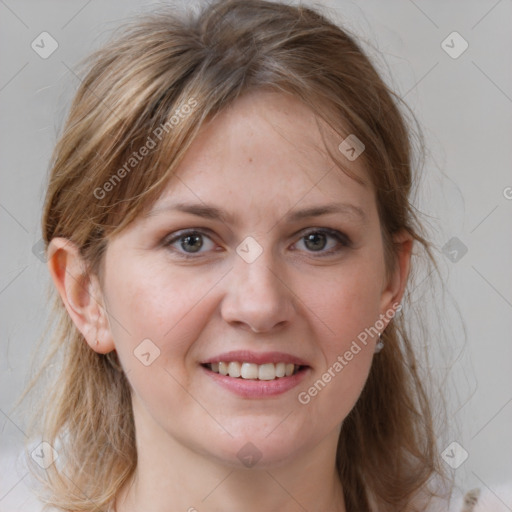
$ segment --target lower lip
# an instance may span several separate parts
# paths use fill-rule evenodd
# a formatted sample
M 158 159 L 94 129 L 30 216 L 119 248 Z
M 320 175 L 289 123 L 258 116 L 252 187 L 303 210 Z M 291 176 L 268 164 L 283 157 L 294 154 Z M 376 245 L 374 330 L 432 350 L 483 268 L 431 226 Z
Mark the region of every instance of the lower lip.
M 261 398 L 270 397 L 282 394 L 292 389 L 300 384 L 311 368 L 306 368 L 301 370 L 292 376 L 279 378 L 269 381 L 238 378 L 229 377 L 212 371 L 204 367 L 201 367 L 212 380 L 224 388 L 239 396 L 246 398 Z

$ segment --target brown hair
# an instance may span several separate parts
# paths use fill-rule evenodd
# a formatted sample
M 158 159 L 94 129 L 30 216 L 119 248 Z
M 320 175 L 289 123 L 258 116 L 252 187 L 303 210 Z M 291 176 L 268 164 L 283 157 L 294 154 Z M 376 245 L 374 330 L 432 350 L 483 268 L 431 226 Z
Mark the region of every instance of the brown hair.
M 62 134 L 54 152 L 42 223 L 43 238 L 47 246 L 53 237 L 66 237 L 78 246 L 91 272 L 101 277 L 103 256 L 109 237 L 122 230 L 158 197 L 203 124 L 246 92 L 263 88 L 290 94 L 304 102 L 343 139 L 352 132 L 366 144 L 362 157 L 375 189 L 389 271 L 395 262 L 391 235 L 405 228 L 430 258 L 430 250 L 409 200 L 413 182 L 411 133 L 399 108 L 400 98 L 387 87 L 352 36 L 312 9 L 256 0 L 227 0 L 205 5 L 198 13 L 178 14 L 174 8 L 155 11 L 122 28 L 124 32 L 90 58 L 87 73 L 76 94 Z M 43 420 L 40 428 L 46 441 L 58 446 L 59 460 L 43 473 L 50 495 L 45 502 L 66 511 L 106 510 L 133 473 L 137 463 L 130 387 L 114 351 L 105 355 L 93 352 L 71 320 L 54 289 L 54 331 L 51 345 L 31 388 L 51 361 L 59 359 L 59 371 L 51 375 L 50 390 L 34 415 Z M 432 476 L 441 474 L 432 413 L 404 321 L 405 313 L 395 317 L 382 334 L 386 347 L 373 361 L 368 380 L 357 403 L 344 422 L 339 439 L 337 463 L 348 510 L 370 510 L 373 504 L 380 511 L 413 510 L 413 502 Z M 331 155 L 344 172 L 342 154 Z M 142 147 L 150 148 L 142 160 L 137 158 Z

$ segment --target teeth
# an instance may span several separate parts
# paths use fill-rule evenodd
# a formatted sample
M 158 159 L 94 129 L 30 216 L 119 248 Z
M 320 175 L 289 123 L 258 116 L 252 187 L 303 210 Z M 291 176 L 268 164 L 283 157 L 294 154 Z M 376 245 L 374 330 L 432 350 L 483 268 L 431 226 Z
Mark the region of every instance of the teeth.
M 219 362 L 219 366 L 218 370 L 220 374 L 224 375 L 228 375 L 228 365 L 224 362 Z
M 230 362 L 228 365 L 228 375 L 232 377 L 240 377 L 241 375 L 241 367 L 240 363 L 236 362 Z
M 258 379 L 261 380 L 274 380 L 276 377 L 275 365 L 272 363 L 267 363 L 269 364 L 264 364 L 259 366 L 258 373 Z
M 281 378 L 279 377 L 284 377 L 286 373 L 286 364 L 284 363 L 277 363 L 275 366 L 275 376 Z
M 244 362 L 242 363 L 235 361 L 225 362 L 212 363 L 207 366 L 214 372 L 225 376 L 229 376 L 235 378 L 266 380 L 267 381 L 273 380 L 277 378 L 288 377 L 297 372 L 300 366 L 289 363 L 267 363 L 260 365 Z
M 243 363 L 241 366 L 241 377 L 244 379 L 257 379 L 258 377 L 258 365 L 251 363 Z

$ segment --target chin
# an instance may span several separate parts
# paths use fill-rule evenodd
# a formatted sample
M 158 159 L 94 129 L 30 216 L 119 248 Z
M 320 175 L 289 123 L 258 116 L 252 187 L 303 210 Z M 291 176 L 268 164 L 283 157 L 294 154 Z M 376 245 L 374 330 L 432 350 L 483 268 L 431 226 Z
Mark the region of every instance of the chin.
M 290 462 L 306 450 L 309 443 L 304 442 L 304 435 L 294 435 L 290 428 L 275 429 L 273 433 L 271 428 L 258 428 L 255 424 L 254 428 L 245 428 L 242 433 L 231 432 L 234 437 L 222 436 L 222 440 L 217 439 L 208 444 L 207 449 L 210 455 L 225 465 L 236 468 L 259 469 L 267 469 L 276 468 Z M 211 449 L 213 445 L 217 449 L 212 453 Z M 275 422 L 273 429 L 279 423 Z

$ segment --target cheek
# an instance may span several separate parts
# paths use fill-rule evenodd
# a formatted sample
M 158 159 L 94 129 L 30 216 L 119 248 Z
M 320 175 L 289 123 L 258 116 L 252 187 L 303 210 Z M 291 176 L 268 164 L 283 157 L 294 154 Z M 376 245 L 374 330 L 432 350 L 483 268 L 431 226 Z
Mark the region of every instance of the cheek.
M 309 306 L 323 322 L 329 343 L 329 352 L 341 350 L 361 333 L 375 324 L 379 317 L 379 311 L 381 295 L 383 263 L 375 260 L 360 258 L 356 263 L 340 268 L 336 275 L 329 279 L 309 298 Z
M 383 260 L 376 259 L 368 250 L 368 256 L 361 254 L 349 264 L 340 267 L 332 279 L 324 280 L 324 285 L 314 294 L 310 296 L 309 307 L 320 320 L 315 322 L 318 326 L 317 339 L 321 341 L 322 365 L 311 387 L 303 390 L 302 403 L 310 401 L 309 407 L 316 417 L 321 418 L 329 417 L 334 424 L 342 421 L 354 406 L 366 382 L 373 358 L 375 341 L 375 331 L 371 329 L 379 318 L 379 312 L 382 278 L 384 267 Z
M 322 354 L 322 365 L 316 369 L 315 379 L 308 383 L 309 387 L 301 388 L 298 400 L 302 407 L 307 407 L 313 422 L 318 425 L 323 422 L 323 427 L 339 425 L 355 405 L 365 385 L 373 358 L 375 341 L 373 333 L 369 330 L 379 318 L 379 287 L 376 280 L 367 269 L 357 269 L 353 267 L 345 275 L 342 271 L 336 280 L 323 288 L 323 292 L 318 294 L 310 304 L 310 308 L 320 320 L 314 322 L 319 326 L 316 334 Z
M 151 411 L 153 415 L 158 416 L 162 403 L 174 408 L 190 402 L 190 398 L 184 390 L 191 385 L 192 361 L 187 355 L 212 313 L 208 308 L 212 306 L 204 294 L 218 281 L 207 277 L 191 279 L 183 270 L 171 270 L 163 265 L 153 266 L 119 261 L 119 265 L 111 267 L 105 290 L 108 300 L 111 331 L 113 336 L 118 356 L 134 392 Z
M 203 326 L 202 322 L 207 321 L 208 315 L 204 313 L 209 301 L 203 300 L 205 292 L 215 285 L 215 281 L 207 276 L 191 279 L 187 273 L 179 270 L 171 271 L 169 266 L 161 265 L 151 266 L 140 264 L 135 259 L 131 264 L 120 259 L 118 265 L 113 265 L 107 270 L 108 280 L 105 287 L 110 317 L 110 325 L 118 353 L 133 352 L 143 340 L 150 339 L 160 350 L 161 361 L 168 358 L 176 360 L 174 356 L 187 350 Z

